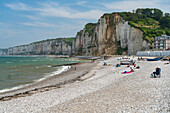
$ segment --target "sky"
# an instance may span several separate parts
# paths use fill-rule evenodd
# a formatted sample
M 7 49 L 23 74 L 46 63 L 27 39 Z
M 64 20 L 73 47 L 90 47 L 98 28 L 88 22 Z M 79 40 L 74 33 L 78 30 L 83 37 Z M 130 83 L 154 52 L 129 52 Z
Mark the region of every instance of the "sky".
M 96 23 L 101 16 L 105 13 L 119 12 L 126 11 L 130 11 L 134 10 L 138 8 L 157 8 L 161 10 L 165 13 L 170 13 L 170 0 L 0 0 L 0 48 L 6 48 L 21 45 L 28 44 L 34 42 L 48 39 L 59 38 L 75 37 L 78 31 L 82 30 L 87 23 Z

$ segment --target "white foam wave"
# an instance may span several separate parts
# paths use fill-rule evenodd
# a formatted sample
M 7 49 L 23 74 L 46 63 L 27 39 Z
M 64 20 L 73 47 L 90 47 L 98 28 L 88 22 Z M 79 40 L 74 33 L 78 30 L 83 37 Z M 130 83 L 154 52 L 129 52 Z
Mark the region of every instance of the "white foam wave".
M 1 93 L 5 92 L 10 91 L 21 88 L 26 86 L 30 84 L 26 84 L 24 85 L 20 85 L 15 87 L 9 88 L 4 89 L 0 90 L 0 94 Z
M 52 72 L 53 73 L 48 74 L 44 77 L 40 79 L 36 80 L 34 80 L 34 82 L 38 82 L 48 78 L 52 76 L 56 75 L 68 70 L 68 69 L 72 67 L 70 66 L 62 66 L 60 70 Z M 24 87 L 28 85 L 29 85 L 31 84 L 27 84 L 23 85 L 20 85 L 12 88 L 8 88 L 0 90 L 0 94 L 1 93 L 14 90 Z
M 61 73 L 68 70 L 71 66 L 62 66 L 60 70 L 55 71 L 48 74 L 44 77 L 38 80 L 34 80 L 37 81 L 41 81 L 50 77 Z
M 11 62 L 5 62 L 8 63 L 13 63 Z

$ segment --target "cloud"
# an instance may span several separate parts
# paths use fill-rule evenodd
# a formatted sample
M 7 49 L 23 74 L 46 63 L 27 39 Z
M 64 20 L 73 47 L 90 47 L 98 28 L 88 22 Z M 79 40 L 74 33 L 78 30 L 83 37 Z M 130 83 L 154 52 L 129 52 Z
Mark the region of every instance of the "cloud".
M 87 3 L 86 1 L 81 1 L 77 2 L 77 5 L 83 5 Z
M 60 8 L 55 9 L 57 8 L 43 9 L 41 9 L 40 14 L 40 15 L 50 17 L 60 17 L 71 18 L 75 18 L 90 19 L 97 19 L 104 13 L 99 10 L 91 10 L 83 12 L 76 11 L 69 9 L 71 10 L 68 10 L 64 8 L 60 7 Z
M 170 7 L 169 5 L 164 3 L 164 2 L 168 0 L 163 1 L 157 0 L 148 1 L 150 0 L 141 0 L 143 1 L 139 0 L 125 0 L 123 1 L 117 1 L 109 3 L 101 3 L 106 7 L 104 8 L 120 11 L 130 11 L 134 10 L 138 8 L 154 8 L 163 9 L 164 11 L 168 11 L 169 9 L 168 7 Z M 167 8 L 165 9 L 166 6 Z
M 13 9 L 13 10 L 30 11 L 34 11 L 34 13 L 36 13 L 41 16 L 50 17 L 56 17 L 73 18 L 90 19 L 98 19 L 103 13 L 102 11 L 98 10 L 90 10 L 82 12 L 77 10 L 73 10 L 72 8 L 64 6 L 61 6 L 57 3 L 39 3 L 39 7 L 35 7 L 29 6 L 25 4 L 21 3 L 14 3 L 10 4 L 6 4 L 7 7 Z M 26 16 L 31 19 L 35 19 L 35 17 L 31 16 Z M 83 4 L 87 2 L 83 1 L 81 2 L 79 2 L 79 4 Z
M 27 4 L 19 3 L 13 3 L 9 4 L 5 4 L 5 6 L 11 9 L 16 10 L 30 11 L 34 9 L 33 8 L 29 6 L 25 5 Z
M 39 20 L 41 19 L 35 16 L 29 15 L 25 15 L 23 16 L 32 20 Z
M 91 19 L 98 19 L 103 13 L 102 11 L 98 10 L 90 10 L 82 12 L 75 10 L 71 9 L 73 8 L 62 6 L 57 5 L 54 7 L 53 5 L 49 4 L 43 4 L 44 7 L 38 9 L 39 13 L 41 16 L 54 17 L 59 17 L 72 18 L 76 18 Z
M 40 22 L 35 22 L 33 23 L 21 23 L 21 25 L 29 26 L 36 27 L 57 27 L 53 24 L 51 24 Z

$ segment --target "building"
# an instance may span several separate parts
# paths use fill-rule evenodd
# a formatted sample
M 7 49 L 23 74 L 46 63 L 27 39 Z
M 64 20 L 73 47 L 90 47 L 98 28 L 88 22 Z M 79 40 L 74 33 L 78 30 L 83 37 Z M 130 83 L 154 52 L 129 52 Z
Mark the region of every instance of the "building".
M 170 36 L 164 35 L 161 36 L 163 37 L 155 37 L 153 44 L 153 49 L 158 50 L 170 50 Z

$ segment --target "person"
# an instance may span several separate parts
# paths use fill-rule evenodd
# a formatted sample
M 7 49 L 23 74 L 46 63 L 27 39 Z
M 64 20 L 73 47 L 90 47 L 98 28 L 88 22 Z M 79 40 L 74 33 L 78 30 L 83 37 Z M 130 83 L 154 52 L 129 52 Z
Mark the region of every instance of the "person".
M 157 71 L 153 72 L 153 75 L 156 79 L 156 74 L 158 77 L 158 74 L 160 78 L 160 74 L 161 70 L 158 66 L 155 70 Z
M 134 67 L 136 67 L 136 64 L 134 64 Z
M 130 67 L 130 65 L 127 65 L 127 67 Z
M 132 73 L 133 72 L 135 71 L 131 68 L 133 67 L 130 67 Z
M 75 66 L 75 71 L 76 73 L 76 69 L 77 69 Z
M 120 64 L 117 64 L 116 67 L 120 67 Z
M 108 63 L 104 62 L 104 66 L 107 66 L 107 64 Z
M 139 60 L 140 60 L 139 56 L 138 59 Z

